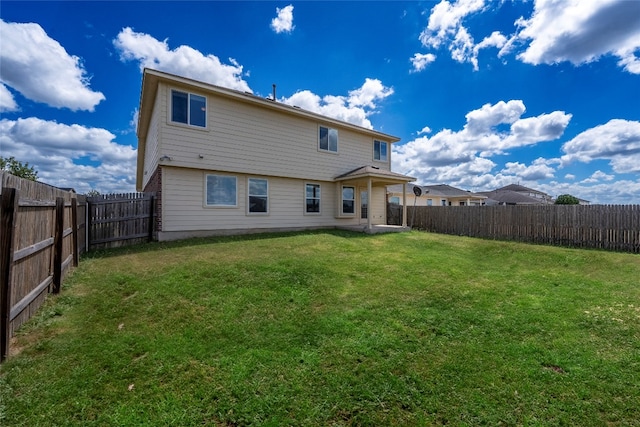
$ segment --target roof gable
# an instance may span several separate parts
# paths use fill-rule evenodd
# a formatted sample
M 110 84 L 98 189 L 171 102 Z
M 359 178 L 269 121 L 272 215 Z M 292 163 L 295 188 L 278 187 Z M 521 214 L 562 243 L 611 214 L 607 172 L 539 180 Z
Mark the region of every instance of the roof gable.
M 187 89 L 195 89 L 213 95 L 233 99 L 239 102 L 248 103 L 264 108 L 277 110 L 284 113 L 333 125 L 340 128 L 344 128 L 391 143 L 398 142 L 400 138 L 371 129 L 365 128 L 354 124 L 329 117 L 294 106 L 275 101 L 269 98 L 265 98 L 246 92 L 230 89 L 148 68 L 144 68 L 140 100 L 138 124 L 138 138 L 143 140 L 148 129 L 151 112 L 157 92 L 158 82 L 163 82 L 183 87 Z

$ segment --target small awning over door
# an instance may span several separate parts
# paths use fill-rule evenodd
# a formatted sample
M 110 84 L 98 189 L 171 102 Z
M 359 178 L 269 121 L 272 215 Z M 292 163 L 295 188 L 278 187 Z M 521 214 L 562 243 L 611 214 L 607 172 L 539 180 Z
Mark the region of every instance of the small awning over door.
M 371 195 L 373 187 L 403 184 L 403 194 L 406 193 L 406 184 L 417 179 L 374 166 L 363 166 L 333 178 L 335 182 L 368 188 L 368 194 Z M 406 227 L 406 203 L 403 203 L 403 227 Z M 369 221 L 368 228 L 372 229 L 371 219 L 371 215 L 368 216 Z M 370 196 L 369 203 L 374 203 Z

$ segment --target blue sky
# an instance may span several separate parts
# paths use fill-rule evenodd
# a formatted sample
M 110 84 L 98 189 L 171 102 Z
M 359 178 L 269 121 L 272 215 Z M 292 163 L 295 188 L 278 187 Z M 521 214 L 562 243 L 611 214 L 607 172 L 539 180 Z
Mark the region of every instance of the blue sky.
M 449 184 L 466 190 L 481 191 L 517 183 L 556 195 L 568 193 L 595 203 L 616 204 L 640 203 L 640 2 L 607 0 L 517 1 L 468 0 L 464 1 L 286 2 L 21 2 L 1 1 L 0 15 L 0 153 L 36 166 L 41 181 L 83 192 L 93 189 L 103 192 L 135 191 L 136 123 L 142 70 L 145 66 L 268 97 L 275 82 L 279 101 L 401 137 L 392 152 L 392 170 L 418 177 L 417 184 Z

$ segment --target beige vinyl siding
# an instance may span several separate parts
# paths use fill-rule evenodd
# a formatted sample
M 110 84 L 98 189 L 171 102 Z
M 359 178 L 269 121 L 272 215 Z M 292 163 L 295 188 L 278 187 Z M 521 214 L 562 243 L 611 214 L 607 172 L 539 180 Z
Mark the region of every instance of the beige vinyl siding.
M 335 192 L 336 183 L 315 181 L 304 179 L 292 179 L 257 175 L 253 173 L 248 175 L 242 174 L 169 167 L 163 167 L 163 204 L 162 215 L 163 232 L 173 232 L 219 230 L 243 230 L 277 228 L 318 227 L 331 227 L 339 225 L 357 225 L 357 218 L 349 219 L 336 219 L 334 214 L 336 205 Z M 237 207 L 205 207 L 205 177 L 209 172 L 237 176 Z M 247 176 L 267 179 L 269 187 L 269 213 L 265 215 L 247 214 Z M 321 213 L 313 215 L 305 214 L 305 182 L 321 184 Z
M 386 204 L 380 201 L 384 201 L 386 193 L 386 187 L 372 187 L 372 194 L 369 198 L 369 211 L 372 216 L 371 217 L 372 225 L 382 225 L 386 224 Z
M 146 186 L 154 171 L 158 163 L 160 149 L 159 130 L 160 123 L 164 117 L 164 111 L 160 108 L 162 103 L 158 96 L 156 97 L 154 109 L 154 112 L 151 118 L 147 135 L 145 147 L 144 175 L 142 188 L 146 187 Z
M 158 116 L 164 113 L 165 120 L 162 124 L 162 153 L 172 157 L 171 165 L 192 168 L 235 172 L 268 176 L 275 176 L 325 181 L 364 165 L 372 164 L 373 138 L 345 128 L 338 128 L 339 142 L 337 154 L 318 151 L 318 125 L 336 128 L 332 125 L 275 111 L 217 96 L 207 95 L 207 130 L 172 124 L 168 112 L 170 87 L 161 83 L 157 99 L 163 105 L 158 111 Z M 389 162 L 375 162 L 379 166 L 388 169 Z

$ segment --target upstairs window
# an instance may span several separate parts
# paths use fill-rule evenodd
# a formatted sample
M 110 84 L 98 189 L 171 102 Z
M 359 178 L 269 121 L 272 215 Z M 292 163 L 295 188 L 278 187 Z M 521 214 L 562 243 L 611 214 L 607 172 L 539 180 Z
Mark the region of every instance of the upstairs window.
M 331 152 L 336 153 L 338 152 L 338 131 L 339 130 L 320 126 L 319 129 L 319 150 Z
M 173 122 L 186 124 L 199 127 L 206 127 L 206 98 L 202 96 L 175 90 L 172 90 L 171 105 L 171 119 Z
M 388 161 L 388 143 L 382 141 L 374 140 L 374 160 L 380 161 L 384 161 L 384 162 Z

